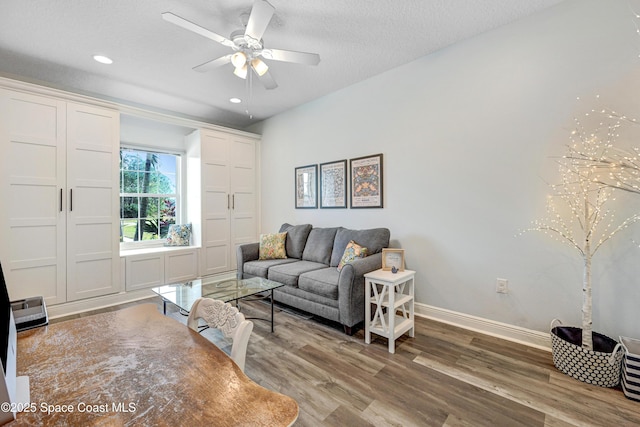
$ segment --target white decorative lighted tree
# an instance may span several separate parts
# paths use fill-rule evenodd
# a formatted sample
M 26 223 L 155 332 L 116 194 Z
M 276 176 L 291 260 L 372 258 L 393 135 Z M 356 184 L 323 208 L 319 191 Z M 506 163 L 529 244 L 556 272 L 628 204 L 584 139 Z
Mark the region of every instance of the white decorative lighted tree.
M 576 148 L 570 146 L 569 157 L 573 159 L 585 162 L 585 164 L 599 172 L 596 176 L 600 184 L 622 190 L 631 193 L 640 194 L 640 148 L 634 147 L 627 149 L 616 147 L 612 144 L 603 157 L 591 157 L 589 154 L 581 152 Z M 619 114 L 614 111 L 603 110 L 599 112 L 607 118 L 611 120 L 616 120 L 616 125 L 615 130 L 624 122 L 638 125 L 638 121 Z
M 584 262 L 582 320 L 582 347 L 593 351 L 592 330 L 592 281 L 591 268 L 592 258 L 602 245 L 621 231 L 640 219 L 640 214 L 632 215 L 623 220 L 618 220 L 609 205 L 613 201 L 615 192 L 620 189 L 640 193 L 637 150 L 635 155 L 616 148 L 614 144 L 619 136 L 618 130 L 627 118 L 604 112 L 605 121 L 593 132 L 587 132 L 579 120 L 575 119 L 576 129 L 572 132 L 566 155 L 558 160 L 561 182 L 551 186 L 554 193 L 547 198 L 547 217 L 533 221 L 532 227 L 527 230 L 541 231 L 556 239 L 565 243 L 579 252 Z

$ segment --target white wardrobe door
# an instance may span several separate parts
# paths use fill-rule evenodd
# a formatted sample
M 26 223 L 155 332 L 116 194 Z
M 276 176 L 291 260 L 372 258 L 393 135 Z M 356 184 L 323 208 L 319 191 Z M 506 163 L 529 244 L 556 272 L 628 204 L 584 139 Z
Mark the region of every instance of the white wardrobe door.
M 250 139 L 237 136 L 230 136 L 231 165 L 230 172 L 230 182 L 232 202 L 230 227 L 231 241 L 231 270 L 236 269 L 236 247 L 242 244 L 256 242 L 257 238 L 256 174 L 255 161 L 256 154 L 255 141 Z
M 70 301 L 118 292 L 120 288 L 119 279 L 119 181 L 118 177 L 119 143 L 119 112 L 84 105 L 67 104 L 67 192 L 68 198 L 67 213 L 67 296 Z
M 0 200 L 4 201 L 0 214 L 0 257 L 11 300 L 43 295 L 47 304 L 66 302 L 65 265 L 65 158 L 65 112 L 64 103 L 54 99 L 0 89 L 0 144 L 2 155 L 0 174 Z
M 231 243 L 229 223 L 231 203 L 229 176 L 229 148 L 225 135 L 219 135 L 212 132 L 203 132 L 202 137 L 202 217 L 203 229 L 201 259 L 201 276 L 224 272 L 232 270 L 230 257 Z

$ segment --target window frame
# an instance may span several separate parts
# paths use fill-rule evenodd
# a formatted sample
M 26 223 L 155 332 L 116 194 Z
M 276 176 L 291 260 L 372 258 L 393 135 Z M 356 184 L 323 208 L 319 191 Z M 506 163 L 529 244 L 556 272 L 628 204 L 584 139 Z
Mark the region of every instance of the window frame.
M 178 160 L 176 163 L 176 190 L 175 197 L 176 201 L 175 218 L 176 224 L 181 224 L 184 217 L 185 209 L 184 184 L 185 180 L 184 171 L 185 171 L 184 164 L 186 156 L 185 152 L 180 150 L 128 143 L 121 142 L 119 148 L 119 154 L 121 150 L 130 150 L 148 153 L 166 154 L 170 155 L 177 156 Z M 166 238 L 157 238 L 159 239 L 125 242 L 126 241 L 119 242 L 120 250 L 129 250 L 151 248 L 155 248 L 164 246 Z M 173 197 L 173 194 L 132 193 L 119 193 L 119 204 L 121 201 L 122 197 L 143 197 L 144 195 L 156 197 Z M 122 170 L 119 165 L 118 171 L 119 191 L 121 188 Z M 118 221 L 121 225 L 122 218 L 119 213 Z M 121 214 L 121 206 L 119 206 L 119 211 Z

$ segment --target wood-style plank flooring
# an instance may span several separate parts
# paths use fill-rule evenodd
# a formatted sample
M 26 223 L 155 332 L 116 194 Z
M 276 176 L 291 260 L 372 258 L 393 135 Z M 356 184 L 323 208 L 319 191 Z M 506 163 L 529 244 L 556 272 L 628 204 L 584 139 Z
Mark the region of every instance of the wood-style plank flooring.
M 372 344 L 364 345 L 364 331 L 360 330 L 350 337 L 344 334 L 341 327 L 277 309 L 275 333 L 270 332 L 269 323 L 257 320 L 248 346 L 245 371 L 248 376 L 263 386 L 291 396 L 299 402 L 300 412 L 296 426 L 539 426 L 557 427 L 574 426 L 640 426 L 640 403 L 626 399 L 620 389 L 602 388 L 582 383 L 557 371 L 553 365 L 550 353 L 430 320 L 416 317 L 416 338 L 402 337 L 396 343 L 396 354 L 387 353 L 387 339 L 372 335 Z M 269 305 L 259 302 L 243 303 L 243 310 L 247 316 L 268 316 Z M 175 308 L 168 304 L 168 315 L 185 321 Z M 161 311 L 163 305 L 158 297 L 143 302 L 155 301 Z M 229 343 L 217 342 L 222 348 Z M 123 308 L 126 304 L 106 310 Z

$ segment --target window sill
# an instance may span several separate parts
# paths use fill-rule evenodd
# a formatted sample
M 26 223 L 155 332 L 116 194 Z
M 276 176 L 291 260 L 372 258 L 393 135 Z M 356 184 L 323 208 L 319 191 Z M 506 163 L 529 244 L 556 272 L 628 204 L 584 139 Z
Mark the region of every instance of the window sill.
M 179 251 L 189 250 L 200 249 L 200 246 L 155 246 L 157 247 L 152 247 L 120 250 L 120 257 L 125 257 L 130 256 L 150 254 L 159 253 L 165 253 Z

